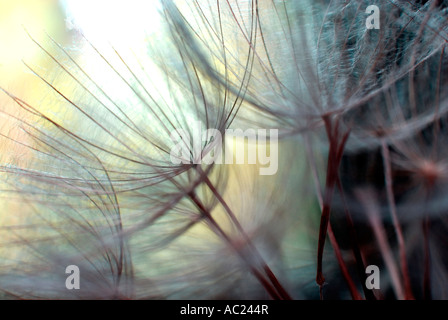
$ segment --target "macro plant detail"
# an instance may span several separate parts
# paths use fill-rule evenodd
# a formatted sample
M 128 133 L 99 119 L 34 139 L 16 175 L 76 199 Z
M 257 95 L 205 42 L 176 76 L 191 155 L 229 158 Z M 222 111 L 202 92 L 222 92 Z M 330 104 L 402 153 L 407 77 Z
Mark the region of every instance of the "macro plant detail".
M 111 2 L 102 16 L 87 16 L 81 1 L 64 0 L 59 3 L 65 10 L 69 41 L 60 41 L 49 32 L 39 40 L 25 24 L 23 32 L 41 59 L 30 63 L 25 58 L 22 65 L 36 81 L 23 95 L 8 86 L 5 72 L 0 75 L 1 204 L 0 227 L 0 298 L 11 299 L 313 299 L 447 299 L 448 280 L 446 194 L 448 180 L 446 123 L 448 108 L 448 2 L 439 0 L 418 1 L 166 0 L 154 1 L 150 8 L 145 1 Z M 68 265 L 79 271 L 80 282 L 73 291 L 66 289 Z M 382 285 L 368 285 L 370 269 Z

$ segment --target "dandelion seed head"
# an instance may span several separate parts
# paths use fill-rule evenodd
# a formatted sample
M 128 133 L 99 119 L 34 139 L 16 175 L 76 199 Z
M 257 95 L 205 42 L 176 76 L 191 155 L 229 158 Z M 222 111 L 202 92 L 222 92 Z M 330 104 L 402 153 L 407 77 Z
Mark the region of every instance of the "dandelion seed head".
M 445 120 L 448 108 L 446 86 L 446 14 L 435 0 L 422 3 L 387 1 L 381 5 L 381 27 L 378 31 L 365 28 L 367 1 L 170 1 L 65 1 L 70 40 L 62 43 L 48 35 L 44 41 L 28 32 L 31 43 L 43 54 L 44 67 L 34 60 L 24 62 L 24 66 L 40 85 L 42 97 L 21 97 L 2 85 L 2 95 L 14 103 L 15 111 L 2 111 L 2 118 L 12 120 L 21 133 L 2 131 L 1 139 L 14 146 L 10 159 L 0 164 L 2 196 L 18 203 L 0 218 L 0 284 L 5 296 L 28 298 L 136 298 L 179 299 L 204 298 L 251 299 L 315 297 L 319 294 L 309 270 L 315 267 L 316 248 L 325 273 L 333 273 L 323 296 L 346 298 L 358 289 L 350 284 L 354 268 L 363 276 L 365 263 L 380 263 L 390 280 L 383 290 L 389 296 L 404 297 L 406 276 L 402 242 L 406 243 L 410 261 L 420 261 L 416 252 L 428 253 L 428 244 L 442 238 L 430 224 L 446 220 L 446 159 Z M 195 137 L 198 122 L 201 130 L 216 129 L 226 140 L 226 128 L 279 128 L 281 141 L 269 150 L 281 150 L 277 174 L 267 177 L 256 175 L 261 165 L 230 165 L 194 163 L 211 152 L 215 143 L 209 135 L 194 145 L 190 139 L 179 139 L 179 131 Z M 78 264 L 85 284 L 82 291 L 68 292 L 64 286 L 64 266 Z M 370 156 L 379 149 L 382 156 L 368 164 L 353 160 L 361 149 Z M 443 277 L 446 267 L 436 250 L 431 263 Z M 187 152 L 173 161 L 171 150 L 185 142 Z M 332 248 L 323 246 L 328 226 Z M 349 291 L 334 277 L 339 277 L 348 283 Z M 352 237 L 366 231 L 361 242 Z M 340 158 L 345 160 L 343 170 L 339 170 Z M 8 212 L 23 210 L 15 217 Z M 389 231 L 398 238 L 383 236 Z

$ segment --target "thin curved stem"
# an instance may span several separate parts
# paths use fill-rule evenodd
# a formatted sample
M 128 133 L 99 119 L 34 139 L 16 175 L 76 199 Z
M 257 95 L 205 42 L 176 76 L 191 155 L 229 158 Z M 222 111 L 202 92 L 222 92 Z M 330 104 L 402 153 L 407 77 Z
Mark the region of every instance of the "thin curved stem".
M 396 205 L 393 190 L 392 172 L 391 168 L 390 157 L 390 153 L 386 142 L 383 138 L 381 142 L 382 148 L 382 152 L 383 162 L 385 173 L 385 181 L 388 204 L 390 210 L 397 239 L 400 259 L 400 265 L 404 283 L 405 297 L 406 300 L 414 299 L 412 292 L 410 277 L 407 262 L 406 251 L 404 239 L 402 230 L 397 214 Z
M 242 226 L 234 213 L 210 180 L 204 173 L 201 168 L 197 165 L 197 171 L 201 174 L 204 181 L 208 187 L 214 195 L 224 208 L 231 220 L 234 224 L 255 256 L 264 271 L 278 292 L 282 299 L 288 300 L 292 300 L 291 296 L 288 293 L 281 284 L 271 269 L 268 265 L 263 258 L 260 253 L 254 245 Z

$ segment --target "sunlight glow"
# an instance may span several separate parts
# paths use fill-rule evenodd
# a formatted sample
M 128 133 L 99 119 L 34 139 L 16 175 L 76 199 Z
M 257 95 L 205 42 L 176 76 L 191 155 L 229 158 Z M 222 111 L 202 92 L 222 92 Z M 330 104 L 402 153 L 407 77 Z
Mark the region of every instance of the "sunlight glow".
M 121 0 L 61 0 L 67 14 L 66 24 L 68 29 L 73 29 L 81 31 L 88 39 L 111 41 L 114 45 L 121 46 L 129 45 L 138 46 L 145 38 L 159 29 L 160 21 L 158 11 L 159 5 L 159 1 L 132 0 L 125 1 Z

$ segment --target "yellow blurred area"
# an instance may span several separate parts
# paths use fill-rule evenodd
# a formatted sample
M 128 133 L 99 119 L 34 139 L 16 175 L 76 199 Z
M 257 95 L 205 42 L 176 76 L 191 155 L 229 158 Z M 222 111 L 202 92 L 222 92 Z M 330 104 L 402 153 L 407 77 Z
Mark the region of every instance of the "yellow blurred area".
M 32 41 L 28 33 L 38 42 L 48 41 L 47 33 L 59 42 L 63 42 L 67 36 L 63 13 L 57 0 L 0 0 L 0 87 L 14 95 L 26 101 L 36 101 L 42 93 L 42 82 L 26 68 L 24 62 L 33 66 L 38 65 L 41 69 L 46 67 L 42 58 L 44 54 L 40 48 Z M 0 118 L 0 132 L 14 138 L 21 138 L 21 133 L 17 130 L 18 122 L 1 113 Z M 21 118 L 26 115 L 3 91 L 0 95 L 0 110 Z M 1 157 L 2 161 L 11 161 L 19 159 L 8 159 L 9 148 L 21 147 L 16 144 L 11 144 L 4 141 L 0 146 Z
M 66 31 L 63 11 L 57 0 L 0 0 L 0 87 L 17 97 L 31 103 L 38 102 L 44 91 L 42 82 L 25 67 L 24 63 L 46 69 L 44 54 L 28 35 L 27 31 L 37 42 L 48 41 L 47 34 L 52 36 L 55 40 L 62 43 L 68 39 L 68 35 Z M 21 128 L 21 120 L 33 123 L 31 117 L 23 110 L 5 93 L 0 91 L 0 142 L 0 161 L 4 164 L 14 164 L 23 165 L 29 156 L 28 148 L 24 144 L 30 141 Z M 0 226 L 17 224 L 23 210 L 23 204 L 11 201 L 7 192 L 0 199 Z M 4 174 L 0 172 L 0 188 L 4 190 L 10 188 Z M 44 106 L 48 109 L 53 106 Z M 14 142 L 14 140 L 20 141 L 20 143 Z
M 34 62 L 38 60 L 41 53 L 38 47 L 31 42 L 25 30 L 28 30 L 37 41 L 42 40 L 45 36 L 45 31 L 53 37 L 60 40 L 64 37 L 65 29 L 63 13 L 57 0 L 0 0 L 0 67 L 1 83 L 4 84 L 5 80 L 9 82 L 19 79 L 23 76 L 23 68 L 22 59 L 27 61 Z

